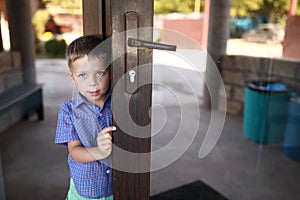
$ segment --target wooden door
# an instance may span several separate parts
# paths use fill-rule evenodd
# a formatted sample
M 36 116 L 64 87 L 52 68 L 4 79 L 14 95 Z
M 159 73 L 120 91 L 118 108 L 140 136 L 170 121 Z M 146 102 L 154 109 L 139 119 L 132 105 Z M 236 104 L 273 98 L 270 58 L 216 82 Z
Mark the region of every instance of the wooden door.
M 149 116 L 149 111 L 151 106 L 152 90 L 151 79 L 152 81 L 152 50 L 147 48 L 143 49 L 137 49 L 131 48 L 131 52 L 125 52 L 128 50 L 126 30 L 133 30 L 129 35 L 134 36 L 138 39 L 152 41 L 152 32 L 151 28 L 145 31 L 133 31 L 136 29 L 153 26 L 153 0 L 83 0 L 83 12 L 84 34 L 101 34 L 106 38 L 112 37 L 112 52 L 114 59 L 112 63 L 112 87 L 114 91 L 115 85 L 125 85 L 124 90 L 120 89 L 113 93 L 113 113 L 114 123 L 117 127 L 117 131 L 113 135 L 113 142 L 115 146 L 113 149 L 113 187 L 115 200 L 140 200 L 149 199 L 150 191 L 150 163 L 151 137 L 151 120 Z M 150 83 L 140 87 L 135 91 L 132 90 L 131 85 L 128 78 L 122 79 L 132 68 L 136 73 L 134 82 L 135 86 L 139 85 L 138 81 L 143 80 L 144 83 Z M 143 127 L 143 134 L 131 123 L 133 122 L 138 126 Z M 121 119 L 125 128 L 119 126 L 115 119 Z M 139 66 L 147 64 L 140 73 L 136 70 Z M 132 155 L 130 159 L 126 154 L 127 151 Z M 124 103 L 124 99 L 129 99 L 128 104 Z M 114 149 L 121 149 L 122 153 Z M 129 114 L 125 114 L 127 108 Z M 138 137 L 141 133 L 144 137 Z M 144 153 L 142 157 L 137 155 Z
M 137 69 L 136 72 L 135 83 L 139 85 L 138 81 L 141 81 L 141 75 L 144 81 L 151 83 L 152 75 L 152 60 L 152 50 L 148 49 L 131 49 L 132 51 L 123 54 L 124 49 L 128 48 L 126 35 L 131 35 L 143 40 L 152 41 L 152 32 L 150 28 L 149 31 L 142 34 L 137 30 L 133 30 L 136 25 L 136 28 L 149 27 L 153 26 L 153 0 L 111 0 L 111 9 L 112 37 L 116 33 L 120 33 L 126 31 L 133 31 L 131 34 L 125 33 L 112 40 L 112 52 L 121 56 L 114 61 L 112 66 L 113 72 L 113 79 L 112 83 L 114 87 L 119 80 L 125 85 L 124 90 L 116 94 L 119 97 L 113 101 L 114 119 L 118 117 L 127 124 L 122 123 L 130 133 L 122 131 L 123 127 L 119 127 L 117 132 L 114 135 L 114 144 L 126 152 L 132 152 L 137 154 L 150 152 L 151 148 L 151 125 L 147 128 L 143 128 L 143 133 L 139 133 L 138 129 L 136 129 L 132 122 L 139 126 L 145 126 L 152 122 L 149 117 L 149 112 L 151 105 L 152 85 L 148 84 L 141 87 L 133 94 L 128 90 L 130 86 L 128 82 L 128 78 L 120 79 L 133 68 Z M 114 199 L 119 200 L 123 199 L 140 200 L 149 199 L 150 191 L 150 156 L 145 153 L 142 157 L 130 158 L 123 153 L 117 153 L 120 151 L 114 151 L 113 156 L 113 166 L 115 169 L 113 173 L 114 180 L 113 184 L 114 190 Z M 138 72 L 139 65 L 149 64 L 142 71 Z M 128 108 L 130 115 L 125 116 L 124 112 Z M 129 104 L 124 103 L 124 99 L 130 99 Z M 143 138 L 138 136 L 143 134 Z M 145 172 L 139 173 L 140 170 Z M 125 42 L 123 39 L 125 36 Z

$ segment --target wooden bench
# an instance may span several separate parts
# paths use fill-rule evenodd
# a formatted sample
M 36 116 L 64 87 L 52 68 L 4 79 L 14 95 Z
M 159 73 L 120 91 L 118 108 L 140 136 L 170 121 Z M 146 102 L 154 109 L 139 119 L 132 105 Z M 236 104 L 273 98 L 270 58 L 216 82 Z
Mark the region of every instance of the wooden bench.
M 39 120 L 43 120 L 44 118 L 43 106 L 42 93 L 42 88 L 40 85 L 34 84 L 24 84 L 24 85 L 16 87 L 12 89 L 10 89 L 1 94 L 0 95 L 0 116 L 4 114 L 6 114 L 11 111 L 10 110 L 14 108 L 18 108 L 18 115 L 21 115 L 22 119 L 28 117 L 28 114 L 33 111 L 37 113 L 38 119 Z
M 28 114 L 33 111 L 37 113 L 38 120 L 43 120 L 44 118 L 43 108 L 42 91 L 42 86 L 35 84 L 24 84 L 26 85 L 19 86 L 8 90 L 1 94 L 0 95 L 0 117 L 9 113 L 13 115 L 16 114 L 21 118 L 19 119 L 28 117 Z M 4 179 L 3 178 L 1 158 L 1 151 L 0 154 L 0 200 L 5 199 Z M 9 122 L 8 126 L 12 125 L 14 122 Z M 13 112 L 19 112 L 18 113 Z

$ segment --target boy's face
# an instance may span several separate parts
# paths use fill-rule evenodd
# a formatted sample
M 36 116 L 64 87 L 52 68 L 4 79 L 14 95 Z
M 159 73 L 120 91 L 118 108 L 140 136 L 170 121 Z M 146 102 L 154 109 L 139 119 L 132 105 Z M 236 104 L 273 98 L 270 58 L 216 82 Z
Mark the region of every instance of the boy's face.
M 76 60 L 72 65 L 70 72 L 69 70 L 69 75 L 71 79 L 75 84 L 79 92 L 90 102 L 98 105 L 103 103 L 105 99 L 106 95 L 105 95 L 109 87 L 109 78 L 110 80 L 109 70 L 104 69 L 106 66 L 104 60 L 97 58 L 89 58 L 86 56 Z

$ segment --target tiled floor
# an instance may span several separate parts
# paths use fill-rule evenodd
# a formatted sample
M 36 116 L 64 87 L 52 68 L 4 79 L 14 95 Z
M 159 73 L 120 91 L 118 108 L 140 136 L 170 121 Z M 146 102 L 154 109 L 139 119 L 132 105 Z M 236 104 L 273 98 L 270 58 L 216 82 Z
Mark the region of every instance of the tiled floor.
M 211 113 L 208 109 L 192 107 L 188 99 L 184 99 L 183 107 L 186 111 L 185 116 L 178 105 L 169 99 L 168 95 L 174 95 L 172 91 L 168 93 L 168 88 L 154 86 L 154 97 L 153 101 L 157 106 L 153 106 L 153 128 L 152 149 L 157 151 L 171 143 L 173 138 L 178 134 L 178 129 L 181 125 L 182 116 L 188 117 L 190 124 L 197 122 L 193 112 L 198 109 L 200 114 L 198 121 L 200 125 L 195 133 L 189 124 L 183 124 L 185 137 L 180 138 L 182 142 L 187 148 L 180 157 L 173 162 L 168 162 L 165 167 L 161 167 L 151 173 L 151 195 L 200 179 L 231 200 L 290 199 L 300 199 L 300 163 L 289 158 L 284 154 L 280 145 L 260 145 L 246 139 L 243 135 L 243 121 L 241 116 L 226 116 L 225 124 L 221 136 L 211 152 L 205 157 L 200 159 L 198 154 L 209 125 Z M 10 200 L 27 199 L 33 200 L 38 199 L 64 199 L 68 185 L 68 169 L 66 160 L 67 152 L 65 147 L 58 146 L 53 143 L 54 139 L 56 121 L 59 108 L 66 99 L 72 98 L 72 83 L 68 79 L 65 73 L 67 68 L 64 60 L 37 60 L 37 81 L 44 84 L 45 121 L 37 122 L 33 120 L 22 121 L 0 134 L 0 144 L 5 186 L 6 198 Z M 154 73 L 154 78 L 159 78 L 169 84 L 170 88 L 177 88 L 178 96 L 183 93 L 188 95 L 188 91 L 175 80 L 168 80 L 162 77 L 159 67 Z M 178 152 L 179 146 L 171 145 L 166 156 L 173 156 Z M 215 119 L 217 123 L 222 123 L 222 116 L 219 112 Z M 175 69 L 182 74 L 186 73 L 193 75 L 191 71 L 180 69 Z M 160 122 L 165 122 L 163 127 L 159 131 Z M 153 162 L 161 163 L 153 157 Z

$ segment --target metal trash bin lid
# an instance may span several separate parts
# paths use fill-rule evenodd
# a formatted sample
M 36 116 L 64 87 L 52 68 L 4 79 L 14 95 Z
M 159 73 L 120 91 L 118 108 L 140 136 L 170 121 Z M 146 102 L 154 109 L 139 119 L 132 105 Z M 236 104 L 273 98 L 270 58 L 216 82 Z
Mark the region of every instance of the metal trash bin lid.
M 259 92 L 274 93 L 290 92 L 290 88 L 283 83 L 278 82 L 262 81 L 247 81 L 246 84 L 247 87 L 251 89 Z

